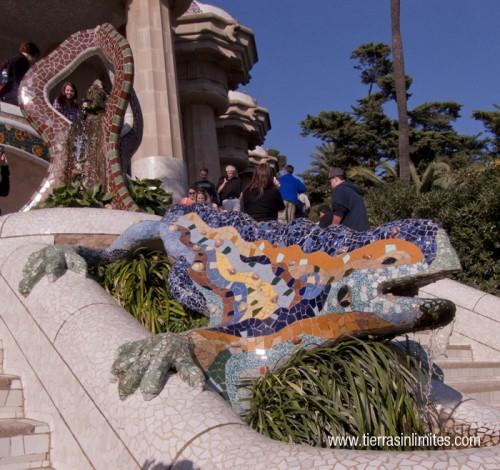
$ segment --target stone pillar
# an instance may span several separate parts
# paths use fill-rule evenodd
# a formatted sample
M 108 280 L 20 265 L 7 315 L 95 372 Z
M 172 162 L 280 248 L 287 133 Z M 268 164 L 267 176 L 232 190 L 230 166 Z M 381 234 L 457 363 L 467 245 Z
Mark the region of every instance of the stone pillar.
M 184 194 L 186 185 L 186 165 L 184 160 L 179 102 L 173 44 L 172 32 L 173 8 L 178 8 L 177 3 L 190 4 L 186 1 L 130 0 L 126 33 L 134 54 L 135 66 L 135 74 L 134 87 L 141 106 L 144 123 L 144 132 L 142 142 L 132 161 L 132 175 L 139 178 L 158 178 L 163 180 L 165 188 L 174 193 L 174 198 Z
M 200 168 L 205 167 L 209 170 L 209 179 L 216 183 L 220 176 L 220 167 L 218 159 L 218 147 L 214 111 L 211 105 L 191 103 L 183 107 L 183 122 L 185 131 L 186 153 L 194 158 L 188 158 L 188 174 L 191 182 L 195 181 L 198 176 Z
M 247 169 L 249 162 L 249 150 L 264 142 L 265 137 L 271 126 L 268 112 L 265 108 L 258 106 L 256 100 L 245 93 L 236 91 L 230 91 L 228 95 L 229 101 L 229 105 L 225 112 L 218 117 L 216 122 L 220 161 L 223 166 L 229 164 L 236 166 L 240 172 Z
M 208 167 L 210 179 L 215 182 L 220 178 L 220 167 L 216 125 L 216 116 L 222 113 L 228 106 L 228 87 L 226 75 L 219 65 L 208 60 L 203 60 L 199 55 L 191 58 L 185 57 L 178 64 L 178 75 L 183 118 L 184 138 L 189 181 L 193 183 L 198 177 L 200 167 Z
M 215 6 L 194 1 L 186 13 L 178 18 L 175 29 L 175 50 L 182 110 L 184 138 L 189 180 L 193 181 L 197 179 L 200 166 L 208 167 L 211 181 L 216 181 L 220 174 L 219 148 L 216 117 L 224 113 L 228 106 L 228 91 L 249 80 L 249 71 L 258 58 L 252 31 L 241 25 L 225 11 Z

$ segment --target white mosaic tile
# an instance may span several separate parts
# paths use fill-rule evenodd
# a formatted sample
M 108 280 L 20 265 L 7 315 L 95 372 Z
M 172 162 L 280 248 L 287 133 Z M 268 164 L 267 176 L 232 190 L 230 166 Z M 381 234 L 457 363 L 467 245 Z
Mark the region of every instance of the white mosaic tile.
M 78 439 L 82 447 L 98 468 L 105 462 L 113 461 L 116 468 L 133 468 L 151 458 L 159 465 L 171 464 L 177 454 L 177 462 L 191 462 L 204 468 L 237 468 L 245 465 L 254 468 L 277 468 L 285 461 L 288 468 L 325 468 L 340 464 L 348 468 L 403 468 L 407 466 L 429 468 L 431 463 L 464 466 L 473 462 L 488 466 L 500 466 L 499 448 L 443 452 L 386 453 L 382 452 L 320 449 L 275 442 L 257 434 L 241 424 L 240 420 L 220 398 L 211 392 L 189 388 L 174 373 L 170 376 L 164 391 L 154 400 L 146 403 L 138 392 L 125 401 L 119 401 L 115 384 L 110 383 L 110 369 L 117 346 L 127 340 L 144 337 L 147 333 L 125 312 L 116 305 L 92 303 L 82 306 L 81 301 L 86 301 L 85 294 L 78 296 L 76 304 L 63 300 L 59 309 L 73 314 L 65 316 L 53 348 L 46 332 L 50 319 L 39 312 L 50 310 L 50 299 L 69 295 L 71 287 L 76 290 L 89 288 L 85 280 L 77 276 L 60 278 L 59 282 L 43 284 L 43 290 L 33 292 L 26 302 L 15 293 L 21 269 L 12 262 L 2 267 L 2 273 L 11 285 L 7 287 L 0 278 L 0 295 L 10 307 L 0 307 L 0 315 L 11 331 L 57 407 Z M 17 252 L 26 256 L 29 250 Z M 187 448 L 178 453 L 187 442 Z
M 160 220 L 159 216 L 145 213 L 120 211 L 116 210 L 88 208 L 54 208 L 34 210 L 23 213 L 10 214 L 3 224 L 1 236 L 6 237 L 34 235 L 43 235 L 59 233 L 119 234 L 131 225 L 144 220 Z

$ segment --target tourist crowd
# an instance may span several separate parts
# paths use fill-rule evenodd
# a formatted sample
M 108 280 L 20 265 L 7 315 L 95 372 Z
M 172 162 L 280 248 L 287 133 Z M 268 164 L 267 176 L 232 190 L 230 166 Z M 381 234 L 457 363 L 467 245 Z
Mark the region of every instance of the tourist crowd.
M 215 184 L 209 180 L 208 168 L 200 168 L 199 179 L 190 186 L 187 194 L 179 203 L 186 205 L 191 205 L 196 203 L 207 204 L 216 209 L 226 211 L 243 211 L 259 222 L 277 220 L 282 223 L 288 223 L 297 218 L 307 217 L 310 207 L 306 185 L 294 175 L 294 168 L 291 164 L 285 167 L 283 175 L 277 177 L 273 168 L 268 163 L 261 163 L 255 167 L 250 182 L 244 186 L 235 167 L 231 165 L 226 166 L 224 176 Z M 358 187 L 346 179 L 343 169 L 336 167 L 330 169 L 329 178 L 332 190 L 330 205 L 319 206 L 319 226 L 324 229 L 332 224 L 340 224 L 358 231 L 364 231 L 369 229 L 368 219 L 362 194 Z
M 187 195 L 179 202 L 186 205 L 197 204 L 208 204 L 214 208 L 227 211 L 243 211 L 259 222 L 277 220 L 284 224 L 300 217 L 307 217 L 310 206 L 304 183 L 294 175 L 294 168 L 291 164 L 285 166 L 283 175 L 277 177 L 272 167 L 266 163 L 261 163 L 255 167 L 250 183 L 244 187 L 235 167 L 231 165 L 226 166 L 224 176 L 215 184 L 209 180 L 208 168 L 200 168 L 199 179 L 190 186 Z M 363 231 L 369 228 L 363 198 L 359 188 L 345 178 L 345 172 L 340 168 L 331 168 L 329 176 L 332 189 L 331 204 L 320 207 L 320 227 L 325 228 L 332 224 L 341 224 L 359 231 Z M 32 41 L 20 44 L 18 55 L 0 64 L 0 101 L 17 105 L 19 86 L 24 75 L 40 56 L 39 48 Z M 72 82 L 66 81 L 62 85 L 59 93 L 53 102 L 54 108 L 71 122 L 75 121 L 81 108 L 85 112 L 85 101 L 79 106 L 77 88 Z M 0 195 L 7 196 L 9 184 L 8 165 L 2 148 L 0 155 L 0 165 L 3 172 L 0 176 L 1 188 Z

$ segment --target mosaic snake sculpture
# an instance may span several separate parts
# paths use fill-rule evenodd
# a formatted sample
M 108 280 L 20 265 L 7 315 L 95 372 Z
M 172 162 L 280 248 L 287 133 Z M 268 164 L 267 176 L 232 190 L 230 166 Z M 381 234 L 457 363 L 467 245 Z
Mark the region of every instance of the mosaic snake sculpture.
M 405 220 L 388 223 L 368 232 L 355 232 L 341 225 L 322 229 L 305 219 L 298 219 L 287 225 L 276 222 L 257 223 L 246 214 L 234 212 L 218 212 L 204 205 L 188 207 L 177 205 L 168 210 L 162 220 L 141 222 L 130 227 L 106 250 L 94 250 L 87 248 L 49 247 L 32 255 L 25 268 L 19 291 L 25 296 L 45 273 L 56 279 L 67 268 L 86 273 L 86 261 L 93 263 L 100 259 L 115 259 L 152 240 L 161 240 L 167 253 L 176 260 L 170 274 L 169 288 L 174 297 L 184 305 L 210 316 L 209 326 L 178 334 L 166 333 L 123 345 L 113 366 L 113 373 L 118 377 L 120 396 L 125 397 L 140 387 L 146 398 L 154 397 L 163 389 L 169 367 L 175 367 L 183 379 L 194 385 L 209 382 L 237 408 L 240 399 L 238 385 L 242 377 L 259 375 L 290 357 L 299 348 L 307 348 L 348 335 L 389 337 L 406 332 L 441 326 L 451 321 L 456 308 L 450 301 L 412 297 L 419 287 L 460 269 L 460 264 L 445 232 L 431 220 Z
M 19 98 L 20 108 L 30 124 L 39 134 L 47 145 L 50 155 L 50 164 L 48 175 L 23 210 L 27 210 L 44 201 L 55 188 L 63 184 L 67 161 L 66 144 L 71 126 L 71 122 L 53 108 L 48 99 L 49 90 L 70 74 L 83 62 L 94 55 L 101 57 L 113 74 L 113 85 L 107 101 L 105 115 L 103 119 L 103 132 L 106 137 L 103 150 L 107 176 L 104 190 L 113 194 L 112 207 L 116 209 L 139 210 L 126 189 L 120 153 L 120 135 L 127 106 L 131 97 L 133 113 L 137 117 L 137 100 L 132 90 L 134 67 L 132 52 L 127 40 L 117 32 L 111 24 L 103 24 L 95 28 L 78 32 L 72 35 L 53 51 L 30 68 L 20 85 Z M 137 143 L 130 142 L 125 147 L 132 153 L 137 147 Z M 140 138 L 135 133 L 131 133 L 128 140 Z

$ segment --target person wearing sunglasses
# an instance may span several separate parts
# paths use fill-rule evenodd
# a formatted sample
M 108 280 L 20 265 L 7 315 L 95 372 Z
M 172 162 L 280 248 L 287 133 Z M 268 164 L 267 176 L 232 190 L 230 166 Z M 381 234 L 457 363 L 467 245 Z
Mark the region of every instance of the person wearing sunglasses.
M 187 196 L 186 196 L 181 199 L 180 204 L 190 206 L 194 203 L 196 202 L 196 189 L 192 187 L 189 187 Z

